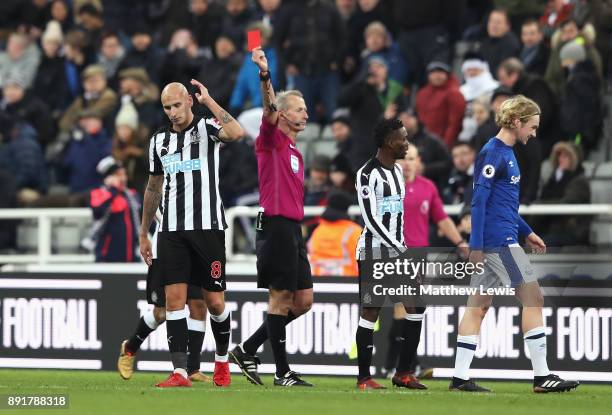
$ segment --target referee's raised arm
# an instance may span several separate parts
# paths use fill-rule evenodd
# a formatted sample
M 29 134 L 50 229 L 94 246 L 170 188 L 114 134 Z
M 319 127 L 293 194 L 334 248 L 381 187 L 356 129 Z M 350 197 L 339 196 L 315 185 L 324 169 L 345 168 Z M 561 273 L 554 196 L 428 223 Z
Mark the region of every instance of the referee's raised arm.
M 276 125 L 279 115 L 276 106 L 274 89 L 270 78 L 270 74 L 267 59 L 264 52 L 260 46 L 252 51 L 252 61 L 258 66 L 261 83 L 261 90 L 263 106 L 264 116 L 271 125 Z
M 199 103 L 206 106 L 211 111 L 215 117 L 221 124 L 222 129 L 219 133 L 219 140 L 226 142 L 230 142 L 237 141 L 244 136 L 244 131 L 240 124 L 211 97 L 206 87 L 200 82 L 192 78 L 191 84 L 197 87 L 199 91 L 195 96 Z

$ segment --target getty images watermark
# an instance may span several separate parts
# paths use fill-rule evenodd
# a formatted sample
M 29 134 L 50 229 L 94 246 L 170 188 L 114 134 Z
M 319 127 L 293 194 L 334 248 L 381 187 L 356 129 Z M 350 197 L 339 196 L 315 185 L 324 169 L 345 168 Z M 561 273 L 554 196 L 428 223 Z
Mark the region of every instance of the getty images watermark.
M 480 261 L 469 261 L 462 257 L 455 249 L 433 248 L 413 248 L 394 258 L 385 257 L 384 253 L 374 252 L 361 261 L 360 295 L 363 306 L 379 307 L 390 306 L 399 302 L 409 302 L 417 305 L 440 304 L 465 305 L 466 296 L 475 295 L 515 296 L 517 287 L 524 278 L 521 274 L 534 275 L 530 263 L 521 263 L 519 255 L 513 255 L 508 247 L 504 251 L 486 252 Z

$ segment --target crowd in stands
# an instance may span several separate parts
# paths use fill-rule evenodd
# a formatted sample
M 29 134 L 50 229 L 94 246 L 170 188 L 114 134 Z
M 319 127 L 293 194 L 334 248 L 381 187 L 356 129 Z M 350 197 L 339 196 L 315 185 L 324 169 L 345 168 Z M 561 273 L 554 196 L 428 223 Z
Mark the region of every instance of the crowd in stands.
M 521 203 L 588 203 L 590 197 L 581 162 L 595 149 L 602 134 L 604 107 L 602 97 L 609 79 L 612 20 L 612 0 L 85 0 L 3 0 L 0 4 L 0 171 L 2 206 L 91 206 L 92 201 L 75 195 L 88 194 L 109 184 L 97 167 L 100 161 L 111 155 L 125 170 L 128 187 L 141 196 L 148 176 L 148 144 L 151 133 L 167 122 L 158 99 L 161 87 L 176 80 L 188 86 L 193 77 L 204 83 L 217 102 L 245 123 L 248 138 L 221 151 L 221 188 L 224 205 L 257 204 L 257 167 L 253 147 L 258 129 L 262 102 L 258 74 L 246 48 L 247 31 L 259 29 L 275 89 L 298 89 L 304 94 L 311 122 L 321 127 L 314 140 L 335 143 L 330 146 L 304 146 L 307 165 L 306 204 L 326 206 L 329 192 L 339 190 L 354 194 L 354 172 L 377 151 L 372 132 L 380 118 L 400 118 L 421 158 L 421 174 L 434 182 L 445 203 L 464 203 L 468 217 L 474 160 L 481 147 L 496 134 L 495 111 L 506 98 L 519 93 L 535 100 L 543 110 L 537 139 L 514 149 L 521 168 Z M 562 225 L 543 220 L 533 224 L 557 245 L 588 243 L 588 222 L 568 216 Z M 540 178 L 540 165 L 550 157 L 554 170 L 550 178 Z M 0 231 L 2 248 L 15 244 Z

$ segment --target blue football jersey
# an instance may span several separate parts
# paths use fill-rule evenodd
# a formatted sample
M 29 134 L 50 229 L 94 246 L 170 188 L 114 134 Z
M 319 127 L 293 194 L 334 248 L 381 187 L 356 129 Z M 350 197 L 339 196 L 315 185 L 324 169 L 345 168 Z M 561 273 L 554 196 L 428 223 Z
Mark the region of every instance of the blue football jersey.
M 518 243 L 518 237 L 531 233 L 531 228 L 519 217 L 520 169 L 512 148 L 500 140 L 494 137 L 484 146 L 478 155 L 475 163 L 474 176 L 474 192 L 472 200 L 472 231 L 470 239 L 470 247 L 476 249 L 503 247 Z

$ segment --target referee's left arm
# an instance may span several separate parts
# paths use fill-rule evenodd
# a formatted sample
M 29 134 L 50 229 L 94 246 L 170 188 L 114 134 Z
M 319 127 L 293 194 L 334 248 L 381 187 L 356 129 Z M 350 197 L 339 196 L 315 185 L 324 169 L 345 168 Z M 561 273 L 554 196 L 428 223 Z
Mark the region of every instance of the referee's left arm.
M 240 124 L 210 96 L 207 89 L 203 84 L 193 78 L 190 83 L 199 89 L 199 93 L 196 93 L 195 96 L 199 103 L 204 105 L 212 112 L 215 117 L 221 124 L 221 129 L 218 138 L 224 142 L 230 142 L 237 141 L 244 136 L 244 131 Z

